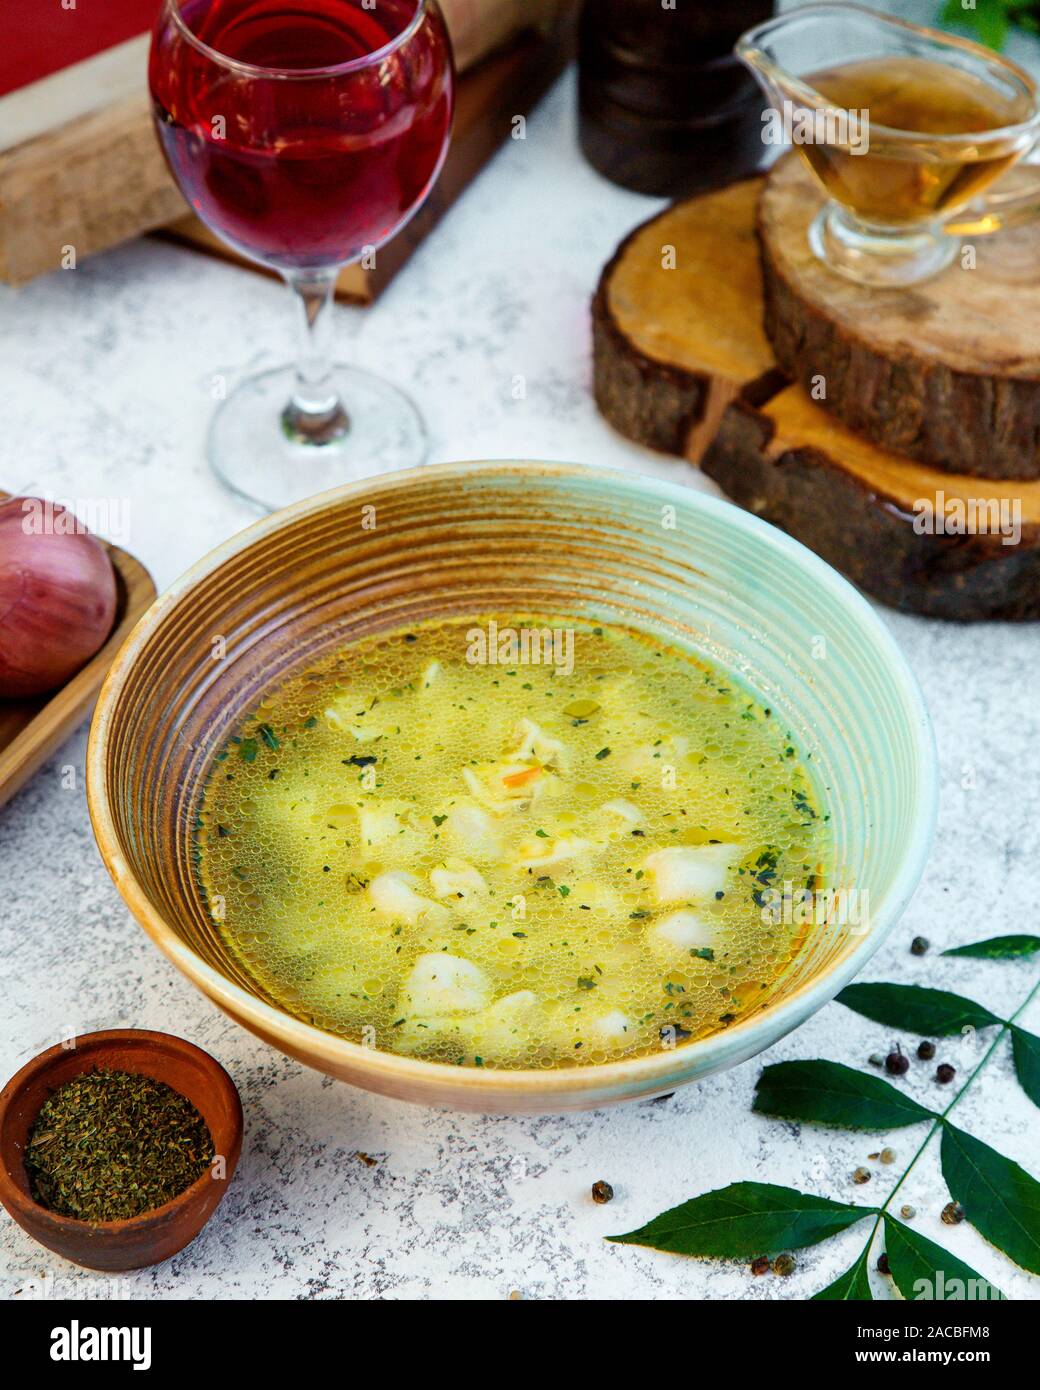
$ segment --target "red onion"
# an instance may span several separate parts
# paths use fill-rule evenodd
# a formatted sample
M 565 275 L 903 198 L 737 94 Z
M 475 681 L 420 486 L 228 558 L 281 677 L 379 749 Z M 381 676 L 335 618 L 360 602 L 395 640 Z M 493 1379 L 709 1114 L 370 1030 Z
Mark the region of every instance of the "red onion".
M 0 504 L 0 697 L 27 697 L 61 686 L 102 647 L 112 628 L 116 609 L 115 575 L 106 550 L 63 506 L 33 499 L 14 498 Z

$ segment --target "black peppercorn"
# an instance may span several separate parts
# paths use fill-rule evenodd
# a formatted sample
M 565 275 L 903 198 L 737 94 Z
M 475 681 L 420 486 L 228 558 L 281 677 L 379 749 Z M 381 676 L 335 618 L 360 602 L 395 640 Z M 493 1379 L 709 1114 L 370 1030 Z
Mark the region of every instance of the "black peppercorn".
M 935 1079 L 941 1084 L 948 1084 L 953 1080 L 956 1074 L 956 1070 L 950 1063 L 942 1063 L 936 1068 Z
M 917 956 L 923 956 L 929 950 L 930 942 L 925 938 L 921 936 L 917 936 L 913 940 L 910 947 L 911 953 Z
M 887 1253 L 883 1253 L 878 1257 L 877 1264 L 877 1268 L 881 1274 L 887 1275 L 891 1274 Z
M 917 1055 L 920 1060 L 927 1061 L 933 1059 L 936 1051 L 935 1044 L 927 1040 L 923 1040 L 919 1045 L 917 1049 Z
M 903 1075 L 909 1070 L 909 1059 L 898 1048 L 888 1054 L 885 1060 L 885 1070 L 892 1075 Z
M 605 1181 L 599 1180 L 593 1184 L 591 1190 L 592 1200 L 598 1204 L 605 1204 L 611 1201 L 614 1196 L 614 1191 L 611 1185 Z

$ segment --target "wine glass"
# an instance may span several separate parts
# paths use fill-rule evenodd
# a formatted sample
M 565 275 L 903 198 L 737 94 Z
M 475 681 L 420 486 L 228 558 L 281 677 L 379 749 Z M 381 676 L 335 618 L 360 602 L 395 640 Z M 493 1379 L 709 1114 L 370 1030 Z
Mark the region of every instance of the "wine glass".
M 164 0 L 152 38 L 149 78 L 156 129 L 170 169 L 195 213 L 232 249 L 283 275 L 294 295 L 300 326 L 299 362 L 247 377 L 217 410 L 208 433 L 210 463 L 227 486 L 263 510 L 271 510 L 356 477 L 422 463 L 427 445 L 422 418 L 407 394 L 374 374 L 329 360 L 330 304 L 341 267 L 373 256 L 421 206 L 436 179 L 447 150 L 454 103 L 454 71 L 449 37 L 435 0 L 217 0 Z

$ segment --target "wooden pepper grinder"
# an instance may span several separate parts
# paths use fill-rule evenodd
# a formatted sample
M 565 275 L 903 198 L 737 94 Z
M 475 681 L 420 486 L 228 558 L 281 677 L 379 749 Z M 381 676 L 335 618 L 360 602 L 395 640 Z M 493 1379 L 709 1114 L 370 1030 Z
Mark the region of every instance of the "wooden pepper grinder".
M 762 95 L 752 76 L 731 51 L 740 33 L 774 13 L 771 0 L 587 0 L 581 14 L 579 45 L 579 124 L 582 149 L 592 165 L 609 179 L 635 191 L 678 199 L 756 171 L 768 152 L 762 138 Z

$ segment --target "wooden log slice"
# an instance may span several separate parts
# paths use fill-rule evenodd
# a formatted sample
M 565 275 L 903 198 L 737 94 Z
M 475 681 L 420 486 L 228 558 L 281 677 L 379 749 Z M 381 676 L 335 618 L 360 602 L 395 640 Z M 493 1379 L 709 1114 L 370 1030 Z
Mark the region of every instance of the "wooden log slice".
M 632 232 L 605 271 L 593 303 L 595 395 L 603 413 L 625 436 L 698 464 L 737 502 L 791 533 L 873 595 L 901 609 L 954 619 L 1040 618 L 1040 482 L 985 481 L 936 469 L 875 446 L 837 421 L 780 373 L 761 328 L 762 281 L 753 229 L 760 179 L 679 204 Z M 975 534 L 959 534 L 960 518 L 986 519 L 991 529 Z M 927 528 L 923 501 L 944 517 L 945 528 Z M 1002 516 L 1021 527 L 1017 542 L 999 533 Z
M 636 229 L 623 243 L 602 276 L 593 304 L 594 393 L 600 410 L 619 432 L 661 452 L 683 455 L 696 463 L 714 436 L 725 408 L 740 395 L 756 396 L 762 380 L 775 370 L 775 360 L 762 328 L 761 283 L 754 232 L 754 215 L 762 180 L 754 179 L 678 204 Z
M 1040 222 L 965 243 L 971 251 L 930 281 L 905 289 L 880 290 L 858 285 L 829 270 L 810 249 L 806 232 L 824 197 L 797 153 L 780 160 L 767 180 L 758 215 L 764 282 L 766 331 L 782 370 L 808 389 L 814 378 L 824 378 L 827 410 L 879 446 L 957 473 L 994 478 L 1040 478 Z
M 899 609 L 954 620 L 993 618 L 1018 620 L 1040 618 L 1040 482 L 980 479 L 953 474 L 883 451 L 831 419 L 800 387 L 789 386 L 758 409 L 740 402 L 728 411 L 702 466 L 732 500 L 786 530 L 875 597 Z

